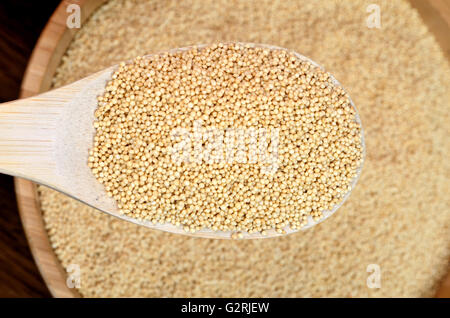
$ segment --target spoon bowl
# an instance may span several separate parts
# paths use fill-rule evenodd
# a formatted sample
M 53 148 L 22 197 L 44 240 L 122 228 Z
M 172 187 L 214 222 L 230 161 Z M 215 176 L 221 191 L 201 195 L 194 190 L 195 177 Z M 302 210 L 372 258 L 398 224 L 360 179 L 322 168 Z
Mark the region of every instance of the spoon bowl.
M 32 97 L 2 104 L 0 106 L 0 173 L 21 177 L 54 189 L 101 211 L 133 223 L 158 230 L 197 237 L 228 239 L 232 238 L 233 232 L 216 231 L 205 229 L 192 233 L 185 231 L 182 227 L 169 224 L 158 224 L 129 217 L 120 213 L 115 200 L 107 196 L 102 184 L 97 181 L 87 164 L 90 149 L 92 148 L 95 131 L 93 124 L 95 120 L 94 113 L 97 107 L 97 97 L 103 94 L 107 83 L 119 65 L 115 65 L 66 86 Z M 346 200 L 358 181 L 362 168 L 362 162 L 351 184 L 351 188 L 332 210 L 323 212 L 323 217 L 317 221 L 308 216 L 308 222 L 301 230 L 310 228 L 331 216 Z M 276 237 L 298 232 L 286 226 L 284 235 L 269 229 L 266 234 L 241 232 L 241 238 L 247 239 Z M 356 119 L 360 126 L 364 160 L 365 146 L 361 122 L 355 106 L 349 99 L 356 112 Z M 246 43 L 239 43 L 256 47 L 280 50 L 286 49 L 270 45 Z M 299 59 L 320 67 L 317 63 L 302 55 L 294 53 Z M 172 52 L 189 50 L 194 47 L 186 47 L 167 51 Z M 335 85 L 342 87 L 336 79 L 331 76 Z M 198 45 L 200 49 L 206 45 Z

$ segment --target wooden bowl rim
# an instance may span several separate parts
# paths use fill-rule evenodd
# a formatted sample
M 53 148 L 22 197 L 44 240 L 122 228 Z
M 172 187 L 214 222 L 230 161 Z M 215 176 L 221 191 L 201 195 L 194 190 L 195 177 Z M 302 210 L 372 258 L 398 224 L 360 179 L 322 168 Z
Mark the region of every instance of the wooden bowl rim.
M 81 24 L 100 6 L 107 0 L 62 0 L 48 21 L 39 38 L 28 63 L 22 83 L 20 97 L 25 98 L 49 90 L 51 86 L 51 81 L 58 66 L 71 41 L 76 33 L 77 29 L 69 29 L 66 24 L 66 19 L 71 12 L 66 12 L 68 5 L 75 4 L 81 8 Z M 25 233 L 35 262 L 51 294 L 55 297 L 67 298 L 82 297 L 75 288 L 69 288 L 66 283 L 68 275 L 57 257 L 51 245 L 42 214 L 36 184 L 28 180 L 18 178 L 14 178 L 18 209 Z

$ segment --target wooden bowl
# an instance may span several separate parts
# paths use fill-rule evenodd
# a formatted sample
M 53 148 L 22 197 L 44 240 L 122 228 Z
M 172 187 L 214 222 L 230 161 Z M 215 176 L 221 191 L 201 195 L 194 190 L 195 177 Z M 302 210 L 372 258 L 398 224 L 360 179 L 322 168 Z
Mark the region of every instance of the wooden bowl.
M 65 23 L 69 14 L 66 11 L 69 4 L 78 4 L 81 9 L 81 24 L 106 0 L 81 0 L 73 1 L 63 0 L 51 17 L 43 31 L 34 49 L 25 73 L 21 88 L 21 99 L 49 90 L 51 86 L 51 81 L 57 68 L 77 29 L 69 29 Z M 15 178 L 15 188 L 19 212 L 32 254 L 39 269 L 53 297 L 81 297 L 76 289 L 69 289 L 66 283 L 67 274 L 57 258 L 51 246 L 45 226 L 40 207 L 36 184 L 27 180 Z
M 107 0 L 64 0 L 54 12 L 42 33 L 33 52 L 23 79 L 21 90 L 21 98 L 28 97 L 49 90 L 51 86 L 51 81 L 57 68 L 77 29 L 69 29 L 66 25 L 66 21 L 69 14 L 66 10 L 68 5 L 74 3 L 79 5 L 81 9 L 81 22 L 85 21 L 92 13 L 96 9 Z M 50 291 L 54 297 L 81 297 L 75 289 L 69 289 L 66 283 L 67 274 L 57 258 L 51 246 L 42 215 L 36 186 L 33 182 L 15 177 L 15 187 L 19 210 L 25 232 L 35 261 Z M 450 39 L 448 35 L 450 31 L 450 5 L 441 0 L 431 0 L 427 3 L 420 0 L 411 0 L 412 5 L 417 8 L 447 55 L 450 56 Z M 442 287 L 436 296 L 440 297 L 450 297 L 450 276 L 442 283 Z

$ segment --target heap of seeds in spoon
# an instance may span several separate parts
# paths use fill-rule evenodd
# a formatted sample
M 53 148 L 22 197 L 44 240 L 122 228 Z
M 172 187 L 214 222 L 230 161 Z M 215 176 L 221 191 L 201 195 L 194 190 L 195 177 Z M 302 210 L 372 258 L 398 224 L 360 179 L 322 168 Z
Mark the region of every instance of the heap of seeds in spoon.
M 283 234 L 285 228 L 299 229 L 306 224 L 309 216 L 318 221 L 326 210 L 332 210 L 349 190 L 361 164 L 363 151 L 360 123 L 348 96 L 327 72 L 285 50 L 256 47 L 235 43 L 227 43 L 137 58 L 130 64 L 121 63 L 98 102 L 94 125 L 97 134 L 87 163 L 98 181 L 102 183 L 109 196 L 115 199 L 121 212 L 134 218 L 183 226 L 186 231 L 192 232 L 206 228 L 225 231 L 265 232 L 272 228 Z

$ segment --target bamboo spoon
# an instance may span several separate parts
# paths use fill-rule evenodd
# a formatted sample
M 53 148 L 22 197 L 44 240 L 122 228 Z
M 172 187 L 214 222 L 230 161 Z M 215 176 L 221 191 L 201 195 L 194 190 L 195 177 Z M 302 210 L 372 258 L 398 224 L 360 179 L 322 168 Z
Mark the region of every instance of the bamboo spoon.
M 97 97 L 103 93 L 107 83 L 116 69 L 116 65 L 68 85 L 33 97 L 0 104 L 0 172 L 27 179 L 57 190 L 101 211 L 128 221 L 154 229 L 197 237 L 230 239 L 233 233 L 206 229 L 193 233 L 185 232 L 182 227 L 169 224 L 152 224 L 151 222 L 139 220 L 120 214 L 114 199 L 108 197 L 102 185 L 95 178 L 87 164 L 88 152 L 92 148 L 95 131 L 93 126 L 94 112 L 97 107 Z M 329 217 L 343 204 L 353 189 L 361 172 L 361 165 L 348 193 L 344 197 L 331 211 L 325 211 L 322 219 L 318 222 L 309 217 L 308 224 L 301 229 L 307 229 Z M 280 234 L 273 230 L 267 231 L 267 235 L 243 233 L 243 238 L 269 238 L 297 232 L 286 227 L 286 234 Z M 316 66 L 320 66 L 313 61 L 295 52 L 299 59 L 308 61 Z M 250 45 L 274 49 L 284 49 L 278 47 L 259 44 Z M 176 49 L 171 51 L 188 50 L 190 47 Z M 336 85 L 341 86 L 334 78 Z M 364 151 L 365 146 L 362 139 Z

